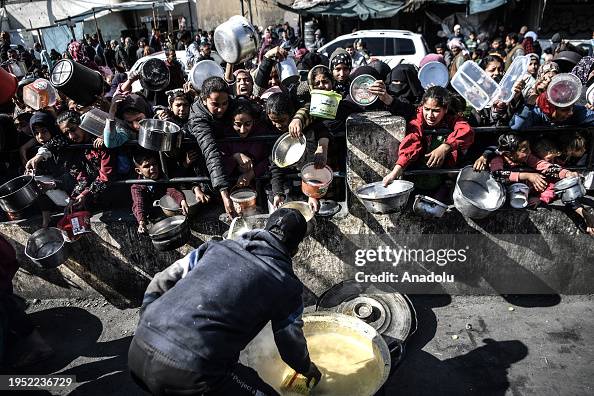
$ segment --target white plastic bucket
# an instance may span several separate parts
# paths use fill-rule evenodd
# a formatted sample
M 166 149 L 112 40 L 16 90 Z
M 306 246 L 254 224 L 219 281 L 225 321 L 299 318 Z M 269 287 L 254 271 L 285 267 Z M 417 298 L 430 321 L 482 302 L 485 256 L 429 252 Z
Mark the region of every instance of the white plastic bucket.
M 313 116 L 326 119 L 335 119 L 340 101 L 341 101 L 342 97 L 341 95 L 333 91 L 317 90 L 311 90 L 310 115 Z

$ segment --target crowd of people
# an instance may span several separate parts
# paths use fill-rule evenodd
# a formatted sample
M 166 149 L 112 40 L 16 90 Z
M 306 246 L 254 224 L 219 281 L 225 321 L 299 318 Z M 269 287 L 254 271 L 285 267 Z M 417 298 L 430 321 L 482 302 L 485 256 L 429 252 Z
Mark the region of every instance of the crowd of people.
M 209 182 L 164 186 L 139 183 L 131 187 L 131 207 L 141 233 L 157 215 L 149 203 L 168 193 L 186 214 L 189 208 L 181 188 L 190 189 L 199 205 L 220 200 L 229 216 L 237 215 L 229 194 L 234 187 L 255 187 L 256 180 L 270 181 L 271 201 L 276 209 L 292 194 L 289 176 L 306 162 L 340 171 L 346 167 L 345 120 L 353 113 L 386 110 L 408 121 L 407 135 L 401 143 L 394 168 L 383 179 L 384 185 L 404 176 L 409 168 L 455 168 L 473 162 L 476 170 L 489 169 L 502 183 L 525 182 L 532 188 L 532 206 L 553 201 L 553 184 L 561 178 L 577 175 L 566 167 L 584 166 L 590 143 L 586 135 L 573 131 L 525 134 L 520 131 L 534 126 L 593 125 L 594 112 L 586 94 L 594 82 L 594 59 L 556 35 L 550 48 L 541 49 L 535 33 L 525 29 L 489 39 L 484 33 L 464 35 L 457 24 L 449 41 L 435 45 L 435 52 L 425 56 L 419 66 L 404 63 L 392 68 L 367 51 L 363 39 L 336 50 L 327 57 L 306 46 L 288 23 L 262 29 L 261 48 L 253 58 L 241 64 L 223 64 L 226 74 L 207 78 L 199 88 L 189 83 L 186 71 L 197 62 L 214 59 L 213 32 L 201 31 L 192 38 L 188 33 L 163 35 L 157 30 L 136 42 L 130 36 L 104 44 L 99 34 L 71 41 L 62 55 L 103 75 L 106 91 L 91 105 L 82 105 L 58 90 L 58 101 L 45 109 L 33 109 L 23 101 L 23 88 L 38 78 L 49 78 L 52 66 L 60 57 L 57 49 L 45 50 L 37 43 L 31 51 L 11 46 L 9 34 L 2 33 L 0 47 L 4 67 L 11 72 L 20 66 L 29 72 L 21 74 L 18 89 L 11 101 L 2 106 L 0 143 L 4 152 L 14 151 L 19 155 L 6 156 L 2 177 L 7 180 L 26 171 L 52 176 L 56 185 L 70 196 L 69 208 L 101 209 L 121 202 L 121 186 L 111 182 L 131 178 L 160 180 L 167 170 L 167 177 L 208 176 Z M 429 62 L 440 62 L 448 67 L 451 78 L 464 62 L 475 62 L 497 82 L 516 57 L 530 56 L 528 71 L 514 86 L 514 97 L 508 104 L 500 100 L 477 112 L 450 86 L 423 87 L 418 78 L 418 68 Z M 197 143 L 160 155 L 128 143 L 137 139 L 141 121 L 150 118 L 170 121 L 183 129 L 185 140 Z M 144 55 L 164 50 L 170 83 L 160 91 L 131 91 L 140 74 L 130 68 Z M 271 142 L 249 137 L 287 133 L 295 137 L 305 136 L 307 143 L 306 155 L 299 163 L 283 168 L 270 160 Z M 552 78 L 558 73 L 574 73 L 583 85 L 582 101 L 560 109 L 550 102 L 545 91 Z M 335 91 L 342 97 L 335 118 L 322 118 L 310 115 L 311 90 Z M 431 174 L 414 177 L 416 188 L 446 202 L 451 201 L 452 181 L 447 177 Z M 361 105 L 349 94 L 351 81 L 364 73 L 376 79 L 368 91 L 379 98 L 370 106 Z M 96 107 L 108 114 L 102 134 L 80 128 L 87 114 Z M 280 61 L 292 56 L 303 78 L 281 80 Z M 474 134 L 473 126 L 509 126 L 512 132 L 501 135 Z M 38 204 L 43 214 L 43 227 L 51 222 L 49 214 L 57 209 L 50 200 L 40 199 Z M 576 203 L 585 231 L 594 234 L 594 217 Z M 452 132 L 445 136 L 425 135 L 424 130 L 443 128 Z M 186 50 L 185 64 L 178 60 L 175 51 Z M 319 199 L 308 198 L 313 211 L 319 210 Z M 72 150 L 73 144 L 89 144 L 82 149 Z M 572 51 L 578 58 L 562 56 Z M 16 218 L 21 214 L 9 213 L 9 218 Z M 516 171 L 532 167 L 533 172 Z M 316 43 L 322 34 L 316 31 Z

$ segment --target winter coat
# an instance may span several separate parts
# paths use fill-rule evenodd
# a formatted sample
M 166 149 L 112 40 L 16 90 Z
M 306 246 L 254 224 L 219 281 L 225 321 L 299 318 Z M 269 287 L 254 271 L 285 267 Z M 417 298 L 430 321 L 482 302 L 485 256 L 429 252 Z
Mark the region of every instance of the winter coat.
M 177 367 L 202 374 L 205 382 L 220 380 L 238 360 L 240 352 L 271 320 L 275 342 L 284 361 L 298 372 L 306 372 L 310 364 L 306 341 L 303 335 L 301 315 L 303 311 L 302 293 L 303 285 L 293 271 L 291 257 L 285 246 L 268 231 L 255 230 L 242 235 L 238 240 L 213 241 L 207 242 L 154 277 L 148 287 L 144 296 L 142 313 L 135 336 L 156 349 L 158 353 L 171 359 Z

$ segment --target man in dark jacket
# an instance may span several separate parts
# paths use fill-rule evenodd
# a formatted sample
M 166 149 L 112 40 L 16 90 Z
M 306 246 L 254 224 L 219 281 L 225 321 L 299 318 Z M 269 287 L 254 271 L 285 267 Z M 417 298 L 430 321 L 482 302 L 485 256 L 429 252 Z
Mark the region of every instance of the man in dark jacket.
M 293 272 L 291 258 L 296 252 L 307 231 L 306 219 L 294 209 L 280 209 L 271 215 L 264 230 L 251 231 L 234 240 L 207 243 L 155 276 L 145 293 L 139 324 L 129 350 L 129 366 L 132 376 L 140 386 L 154 394 L 263 395 L 277 395 L 276 391 L 259 377 L 256 371 L 240 364 L 238 360 L 240 352 L 271 320 L 276 345 L 283 360 L 293 369 L 307 378 L 308 386 L 311 380 L 320 381 L 321 373 L 311 361 L 302 329 L 302 283 Z
M 219 190 L 227 213 L 232 217 L 235 213 L 229 194 L 229 190 L 232 186 L 226 176 L 222 155 L 214 139 L 224 136 L 225 129 L 232 128 L 229 110 L 234 104 L 230 95 L 228 85 L 221 77 L 210 77 L 203 82 L 199 100 L 195 101 L 191 108 L 188 129 L 191 135 L 195 137 L 205 159 L 213 189 Z

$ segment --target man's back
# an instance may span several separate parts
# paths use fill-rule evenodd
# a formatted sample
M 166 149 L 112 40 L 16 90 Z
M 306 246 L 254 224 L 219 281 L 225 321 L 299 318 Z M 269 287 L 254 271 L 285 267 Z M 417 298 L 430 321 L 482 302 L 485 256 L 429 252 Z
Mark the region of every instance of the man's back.
M 237 361 L 239 353 L 270 319 L 274 325 L 287 320 L 302 309 L 302 284 L 292 271 L 290 258 L 280 242 L 267 231 L 253 231 L 238 241 L 225 241 L 218 243 L 208 243 L 188 256 L 190 270 L 185 278 L 148 306 L 141 318 L 136 334 L 164 353 L 175 358 L 183 367 L 210 375 L 219 374 Z

